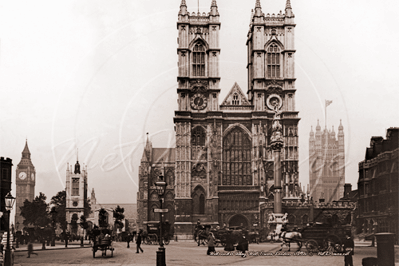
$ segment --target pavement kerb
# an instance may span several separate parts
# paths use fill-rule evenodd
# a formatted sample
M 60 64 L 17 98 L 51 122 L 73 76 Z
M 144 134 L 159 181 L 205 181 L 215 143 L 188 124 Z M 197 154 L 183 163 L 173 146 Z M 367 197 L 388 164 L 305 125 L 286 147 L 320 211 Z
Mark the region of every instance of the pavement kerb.
M 32 250 L 37 251 L 55 250 L 67 249 L 71 249 L 86 248 L 92 248 L 92 246 L 90 245 L 86 245 L 82 247 L 79 245 L 68 245 L 68 247 L 63 246 L 61 247 L 46 247 L 46 249 L 39 248 L 35 248 Z M 13 252 L 26 252 L 29 250 L 25 249 L 17 249 Z

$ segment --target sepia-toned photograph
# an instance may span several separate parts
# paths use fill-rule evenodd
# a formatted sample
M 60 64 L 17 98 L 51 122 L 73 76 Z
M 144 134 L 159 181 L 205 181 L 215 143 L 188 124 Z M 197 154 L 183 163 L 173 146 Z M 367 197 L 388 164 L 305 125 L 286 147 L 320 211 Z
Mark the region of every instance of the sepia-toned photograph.
M 161 266 L 210 265 L 395 266 L 399 265 L 399 88 L 396 78 L 399 72 L 398 1 L 328 0 L 70 0 L 0 0 L 0 266 L 101 265 L 154 265 Z

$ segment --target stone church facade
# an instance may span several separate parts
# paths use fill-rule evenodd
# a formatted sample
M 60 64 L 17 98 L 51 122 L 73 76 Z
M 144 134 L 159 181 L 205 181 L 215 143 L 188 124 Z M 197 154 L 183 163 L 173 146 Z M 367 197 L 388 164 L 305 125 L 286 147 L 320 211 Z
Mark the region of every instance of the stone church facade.
M 188 13 L 186 2 L 182 0 L 177 22 L 178 36 L 178 82 L 177 89 L 178 107 L 175 113 L 174 121 L 176 134 L 176 148 L 153 148 L 148 137 L 139 170 L 138 215 L 138 227 L 145 229 L 148 221 L 159 221 L 159 214 L 153 212 L 153 208 L 159 208 L 159 199 L 155 189 L 154 183 L 160 175 L 164 176 L 168 184 L 163 207 L 169 209 L 166 219 L 172 224 L 173 232 L 179 239 L 191 238 L 194 226 L 198 219 L 204 224 L 236 226 L 242 225 L 250 229 L 262 223 L 266 205 L 273 201 L 274 165 L 270 141 L 273 117 L 276 111 L 280 113 L 284 145 L 281 152 L 282 182 L 282 192 L 283 200 L 298 199 L 301 194 L 298 178 L 298 123 L 300 119 L 295 108 L 295 50 L 294 43 L 295 31 L 294 14 L 289 0 L 286 1 L 285 13 L 264 14 L 259 0 L 255 4 L 255 8 L 252 12 L 247 41 L 248 57 L 248 90 L 245 94 L 237 83 L 233 85 L 225 99 L 219 104 L 220 85 L 219 64 L 219 57 L 221 49 L 219 45 L 219 35 L 221 28 L 220 17 L 216 0 L 212 1 L 209 13 Z

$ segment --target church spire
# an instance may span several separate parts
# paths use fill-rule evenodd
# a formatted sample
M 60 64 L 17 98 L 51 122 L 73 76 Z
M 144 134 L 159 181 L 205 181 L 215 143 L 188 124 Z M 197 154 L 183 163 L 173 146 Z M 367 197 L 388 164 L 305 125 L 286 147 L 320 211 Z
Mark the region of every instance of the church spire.
M 255 8 L 261 8 L 261 5 L 260 0 L 256 0 Z
M 28 149 L 27 138 L 26 141 L 25 146 L 22 152 L 22 157 L 25 158 L 30 158 L 31 153 L 30 152 L 29 147 Z

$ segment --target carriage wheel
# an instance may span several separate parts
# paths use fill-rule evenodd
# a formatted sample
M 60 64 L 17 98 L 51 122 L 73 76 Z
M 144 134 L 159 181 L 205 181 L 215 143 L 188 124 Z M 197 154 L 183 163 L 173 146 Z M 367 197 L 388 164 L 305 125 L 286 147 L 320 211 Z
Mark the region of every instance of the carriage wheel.
M 323 240 L 323 244 L 322 247 L 323 251 L 337 252 L 341 252 L 342 250 L 342 244 L 339 238 L 335 235 L 329 235 Z
M 305 244 L 306 248 L 309 253 L 317 253 L 318 251 L 318 245 L 317 241 L 313 240 L 308 240 Z

